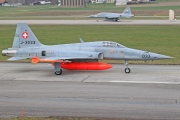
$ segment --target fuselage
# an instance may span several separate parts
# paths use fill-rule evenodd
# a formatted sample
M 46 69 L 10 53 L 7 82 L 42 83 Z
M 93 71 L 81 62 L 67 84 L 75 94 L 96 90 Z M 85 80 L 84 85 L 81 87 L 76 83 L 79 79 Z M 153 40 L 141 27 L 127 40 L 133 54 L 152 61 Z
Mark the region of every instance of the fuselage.
M 57 76 L 62 74 L 62 68 L 70 70 L 105 70 L 113 67 L 112 66 L 112 65 L 104 63 L 98 62 L 98 60 L 102 59 L 121 60 L 125 60 L 125 66 L 126 64 L 125 73 L 130 73 L 130 69 L 128 66 L 128 60 L 149 60 L 164 59 L 171 58 L 171 57 L 155 53 L 140 50 L 128 48 L 118 43 L 110 41 L 84 42 L 81 38 L 80 41 L 81 43 L 66 44 L 54 45 L 43 45 L 36 37 L 32 31 L 26 23 L 18 23 L 17 25 L 15 34 L 12 46 L 12 48 L 9 48 L 2 51 L 2 56 L 7 56 L 11 57 L 7 60 L 11 61 L 25 59 L 31 59 L 31 63 L 35 64 L 40 62 L 51 63 L 54 67 L 54 72 Z M 131 13 L 129 7 L 128 7 L 124 10 L 123 14 L 130 13 Z M 117 21 L 117 18 L 114 18 L 114 21 Z M 107 19 L 110 19 L 114 17 L 111 17 Z
M 124 18 L 129 18 L 135 16 L 133 14 L 123 13 L 118 13 L 104 12 L 100 12 L 102 13 L 97 13 L 99 14 L 89 16 L 89 17 L 94 18 L 107 18 L 108 19 L 119 18 L 123 17 Z
M 63 57 L 67 59 L 68 57 L 72 59 L 73 59 L 73 56 L 76 59 L 103 59 L 122 60 L 152 60 L 168 58 L 168 56 L 165 56 L 163 55 L 150 52 L 139 50 L 128 48 L 118 43 L 110 41 L 100 41 L 96 42 L 92 42 L 76 43 L 70 44 L 52 45 L 48 46 L 46 45 L 39 47 L 30 47 L 14 49 L 3 50 L 2 54 L 7 56 L 18 57 L 28 58 L 37 57 L 42 59 L 44 58 L 51 57 L 55 57 L 63 59 Z

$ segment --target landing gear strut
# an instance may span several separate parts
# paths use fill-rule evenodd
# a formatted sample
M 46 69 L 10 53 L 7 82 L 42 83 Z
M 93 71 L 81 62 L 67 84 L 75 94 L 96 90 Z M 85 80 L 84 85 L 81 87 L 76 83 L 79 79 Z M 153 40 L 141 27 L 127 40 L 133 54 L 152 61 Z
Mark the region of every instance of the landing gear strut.
M 62 74 L 62 70 L 59 62 L 55 62 L 54 65 L 54 71 L 56 75 L 61 75 Z
M 126 68 L 125 69 L 125 73 L 130 73 L 131 70 L 130 69 L 128 66 L 128 61 L 125 61 L 125 64 Z

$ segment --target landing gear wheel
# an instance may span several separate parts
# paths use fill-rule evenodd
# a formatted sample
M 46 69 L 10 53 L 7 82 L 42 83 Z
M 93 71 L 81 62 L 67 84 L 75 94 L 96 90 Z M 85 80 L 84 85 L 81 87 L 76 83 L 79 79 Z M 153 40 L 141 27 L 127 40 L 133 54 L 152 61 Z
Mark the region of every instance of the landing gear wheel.
M 125 68 L 125 73 L 130 73 L 130 68 Z
M 119 20 L 116 18 L 114 18 L 113 21 L 116 22 Z
M 56 76 L 57 75 L 61 75 L 62 73 L 62 69 L 59 71 L 55 71 Z

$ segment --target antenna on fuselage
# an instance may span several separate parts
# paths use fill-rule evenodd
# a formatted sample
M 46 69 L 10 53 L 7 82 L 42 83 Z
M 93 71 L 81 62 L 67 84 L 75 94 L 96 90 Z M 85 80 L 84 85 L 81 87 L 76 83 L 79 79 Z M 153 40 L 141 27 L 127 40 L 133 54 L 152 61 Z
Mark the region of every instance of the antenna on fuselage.
M 80 42 L 83 43 L 85 42 L 81 39 L 83 38 L 80 38 Z

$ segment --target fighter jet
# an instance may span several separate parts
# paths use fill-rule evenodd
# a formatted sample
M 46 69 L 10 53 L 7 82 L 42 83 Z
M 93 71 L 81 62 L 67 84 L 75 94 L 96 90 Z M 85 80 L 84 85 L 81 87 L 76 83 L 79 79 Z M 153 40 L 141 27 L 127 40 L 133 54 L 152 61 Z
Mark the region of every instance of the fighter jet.
M 115 22 L 116 22 L 121 18 L 127 18 L 134 17 L 134 16 L 131 11 L 130 7 L 126 7 L 126 8 L 123 13 L 117 13 L 105 12 L 101 12 L 95 15 L 87 16 L 89 18 L 105 18 L 107 20 L 111 20 Z
M 17 26 L 15 34 L 13 43 L 12 48 L 8 48 L 2 51 L 2 55 L 12 57 L 7 60 L 11 61 L 25 59 L 31 59 L 31 63 L 35 64 L 39 62 L 51 63 L 54 67 L 54 72 L 57 76 L 62 74 L 62 67 L 63 69 L 74 70 L 104 70 L 108 69 L 112 67 L 110 64 L 99 62 L 98 61 L 103 59 L 106 60 L 112 59 L 113 60 L 124 60 L 125 62 L 126 67 L 125 69 L 125 73 L 130 73 L 130 69 L 128 66 L 128 61 L 131 60 L 152 60 L 165 59 L 172 58 L 172 57 L 159 54 L 146 51 L 129 48 L 122 45 L 118 43 L 111 41 L 103 41 L 89 42 L 85 42 L 81 39 L 80 38 L 80 43 L 66 44 L 54 45 L 45 45 L 39 42 L 39 41 L 26 23 L 18 23 Z

